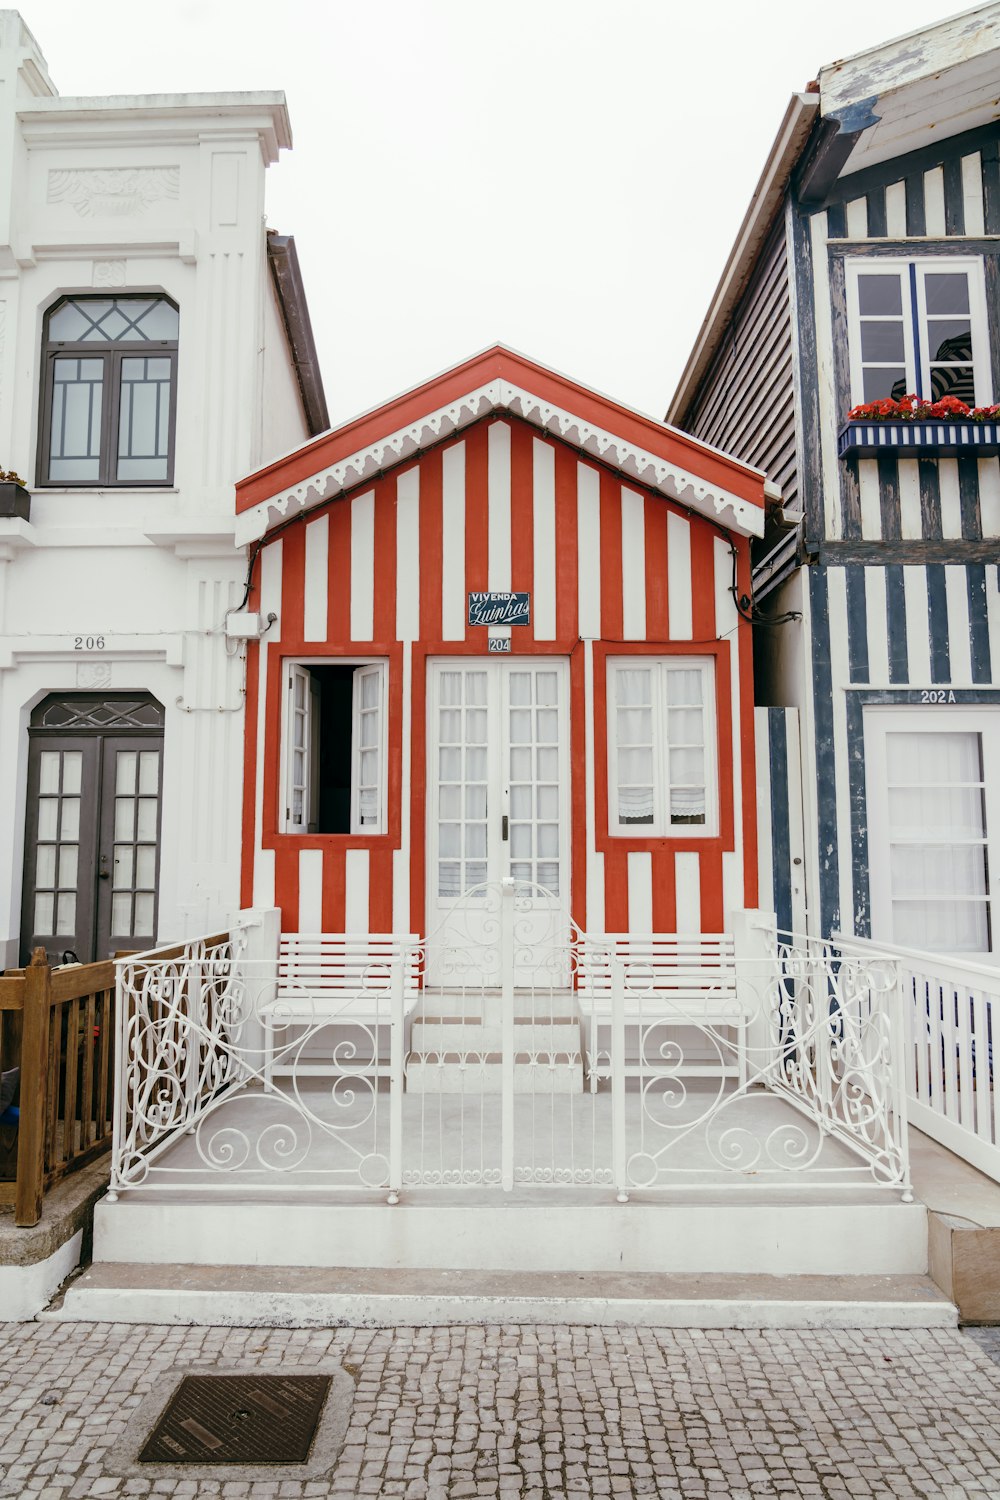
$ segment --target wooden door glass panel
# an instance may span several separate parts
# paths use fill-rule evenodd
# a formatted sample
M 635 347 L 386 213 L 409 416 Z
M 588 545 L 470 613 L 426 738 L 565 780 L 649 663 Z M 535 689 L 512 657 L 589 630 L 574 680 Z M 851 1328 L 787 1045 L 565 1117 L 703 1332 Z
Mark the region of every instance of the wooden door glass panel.
M 530 667 L 522 670 L 507 668 L 508 760 L 510 822 L 509 837 L 510 874 L 518 881 L 539 885 L 556 896 L 560 895 L 560 834 L 559 801 L 560 717 L 559 674 L 553 669 Z
M 93 957 L 93 871 L 96 860 L 96 829 L 98 742 L 79 739 L 32 740 L 29 764 L 22 927 L 22 960 L 26 961 L 34 947 L 41 944 L 56 959 L 69 950 L 84 962 Z
M 161 748 L 157 741 L 111 738 L 104 740 L 100 888 L 98 896 L 98 945 L 106 951 L 145 945 L 155 939 L 158 848 L 160 816 Z

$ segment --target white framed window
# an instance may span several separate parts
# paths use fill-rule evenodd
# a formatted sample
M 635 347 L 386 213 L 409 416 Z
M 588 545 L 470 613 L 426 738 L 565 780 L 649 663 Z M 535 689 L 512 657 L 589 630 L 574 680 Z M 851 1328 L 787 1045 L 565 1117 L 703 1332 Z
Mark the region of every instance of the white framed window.
M 282 786 L 283 790 L 282 827 L 283 832 L 376 835 L 386 832 L 387 696 L 388 666 L 384 660 L 326 659 L 310 661 L 286 661 L 284 667 Z
M 850 257 L 846 263 L 846 290 L 850 356 L 852 405 L 915 394 L 930 402 L 951 395 L 974 407 L 993 403 L 982 260 L 951 256 L 910 260 Z
M 998 950 L 991 872 L 1000 868 L 1000 793 L 994 768 L 1000 764 L 1000 709 L 946 706 L 866 709 L 864 714 L 873 938 L 927 951 L 987 955 Z
M 710 836 L 718 834 L 714 658 L 635 656 L 608 659 L 609 834 L 635 838 Z

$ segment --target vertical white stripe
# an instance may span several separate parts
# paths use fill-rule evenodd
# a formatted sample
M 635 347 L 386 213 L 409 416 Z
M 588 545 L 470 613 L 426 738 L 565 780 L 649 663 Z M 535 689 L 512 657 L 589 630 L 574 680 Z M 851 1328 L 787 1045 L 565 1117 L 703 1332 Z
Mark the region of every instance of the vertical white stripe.
M 493 591 L 511 591 L 511 431 L 508 422 L 496 421 L 488 427 L 488 588 Z
M 580 636 L 585 639 L 596 639 L 601 637 L 600 536 L 600 477 L 597 471 L 588 465 L 577 463 L 578 542 L 578 616 Z
M 260 568 L 260 610 L 265 615 L 270 612 L 276 613 L 277 620 L 268 633 L 268 642 L 273 643 L 281 639 L 282 570 L 283 558 L 283 543 L 279 540 L 265 547 L 262 552 Z
M 985 571 L 987 610 L 991 659 L 991 677 L 994 685 L 1000 684 L 1000 578 L 996 567 L 987 567 Z
M 947 539 L 952 538 L 960 538 L 962 534 L 961 517 L 961 507 L 957 459 L 942 457 L 938 461 L 942 526 L 942 536 Z
M 305 534 L 304 623 L 304 641 L 325 641 L 328 637 L 329 520 L 326 514 L 306 525 Z
M 880 495 L 877 461 L 873 459 L 859 459 L 858 464 L 858 474 L 862 532 L 863 540 L 880 540 L 882 535 Z
M 944 569 L 945 577 L 951 684 L 957 687 L 972 687 L 972 669 L 967 577 L 965 567 L 948 564 Z
M 722 857 L 723 909 L 724 926 L 726 930 L 730 930 L 729 918 L 734 911 L 740 911 L 746 909 L 746 900 L 743 875 L 743 852 L 724 851 Z M 769 909 L 770 896 L 764 906 Z
M 809 441 L 819 444 L 823 478 L 823 488 L 827 501 L 826 533 L 828 537 L 839 538 L 843 531 L 840 472 L 840 463 L 836 450 L 836 433 L 840 410 L 840 404 L 835 391 L 832 319 L 828 277 L 818 273 L 813 279 L 813 306 L 816 336 L 817 383 L 821 418 L 818 432 L 809 435 Z M 813 264 L 816 268 L 827 265 L 828 216 L 824 212 L 811 215 L 810 230 Z
M 1000 537 L 1000 459 L 991 457 L 978 460 L 980 507 L 983 538 Z
M 370 491 L 351 500 L 351 636 L 353 641 L 371 641 L 373 637 L 374 581 L 374 492 Z
M 898 465 L 901 533 L 903 539 L 920 539 L 922 535 L 921 510 L 918 463 L 916 459 L 900 459 Z
M 554 640 L 556 636 L 556 551 L 555 530 L 554 449 L 550 443 L 534 438 L 532 446 L 533 481 L 533 594 L 531 605 L 535 640 Z
M 623 486 L 621 493 L 623 618 L 623 637 L 628 640 L 644 640 L 646 636 L 645 547 L 645 496 Z
M 275 851 L 262 849 L 262 830 L 265 744 L 266 746 L 268 658 L 270 642 L 264 639 L 260 644 L 258 656 L 257 709 L 256 737 L 257 753 L 255 784 L 255 821 L 253 887 L 253 905 L 261 907 L 273 907 L 275 898 Z M 268 595 L 265 574 L 271 552 L 277 550 L 280 555 L 281 543 L 265 548 L 262 560 L 261 591 L 262 600 Z M 272 712 L 277 714 L 279 724 L 283 723 L 280 710 L 282 694 L 279 685 L 279 705 L 272 705 Z M 278 581 L 280 589 L 280 571 Z
M 699 934 L 701 929 L 700 882 L 700 855 L 696 852 L 678 852 L 675 857 L 676 907 L 676 929 L 679 934 Z
M 792 708 L 785 710 L 788 769 L 787 795 L 789 814 L 789 847 L 787 857 L 791 859 L 793 931 L 803 933 L 807 931 L 808 916 L 806 900 L 803 791 L 799 710 Z
M 924 174 L 925 222 L 927 235 L 933 237 L 944 237 L 946 230 L 944 188 L 944 176 L 942 167 L 935 167 Z
M 463 442 L 446 448 L 443 454 L 442 495 L 442 634 L 444 641 L 464 640 L 467 616 L 467 599 L 465 573 L 465 480 L 466 446 Z
M 965 235 L 971 237 L 982 237 L 985 232 L 981 160 L 979 152 L 962 159 L 961 163 L 964 205 Z
M 909 685 L 919 687 L 931 685 L 928 607 L 925 567 L 906 564 L 903 569 Z
M 759 889 L 758 894 L 758 907 L 766 912 L 774 909 L 774 854 L 772 842 L 772 797 L 784 797 L 784 787 L 772 788 L 770 780 L 770 748 L 769 717 L 767 708 L 754 708 L 756 748 L 756 787 Z M 787 857 L 787 853 L 782 851 L 781 858 Z
M 889 665 L 886 582 L 884 568 L 873 566 L 864 569 L 866 595 L 869 674 L 870 684 L 874 687 L 884 687 L 889 685 Z
M 889 238 L 901 239 L 906 237 L 906 204 L 905 183 L 899 182 L 888 186 L 885 193 L 887 232 Z
M 848 239 L 866 239 L 868 234 L 867 200 L 862 197 L 846 203 L 846 231 Z
M 410 893 L 411 807 L 411 740 L 412 644 L 405 644 L 403 648 L 402 681 L 402 753 L 401 804 L 403 811 L 400 848 L 393 851 L 393 930 L 398 933 L 411 932 Z M 428 847 L 422 830 L 417 831 L 420 847 Z M 419 930 L 424 931 L 422 915 Z
M 692 615 L 692 592 L 690 524 L 672 511 L 668 511 L 667 543 L 668 591 L 668 635 L 671 640 L 691 639 L 693 634 Z
M 349 933 L 367 933 L 369 929 L 369 894 L 370 860 L 369 852 L 364 849 L 349 849 L 346 853 L 345 885 L 346 889 L 345 918 L 345 931 Z
M 605 923 L 605 866 L 604 855 L 595 849 L 595 755 L 593 709 L 594 701 L 594 664 L 593 643 L 587 640 L 584 645 L 585 692 L 584 712 L 585 720 L 586 832 L 586 929 L 592 932 L 603 932 Z
M 627 854 L 627 867 L 629 930 L 631 934 L 649 934 L 653 931 L 652 908 L 652 853 L 632 851 Z
M 323 930 L 322 907 L 323 850 L 301 849 L 299 855 L 299 894 L 298 931 L 307 934 L 319 933 Z
M 419 638 L 419 595 L 421 572 L 419 514 L 420 499 L 419 495 L 420 469 L 416 466 L 400 475 L 397 481 L 396 530 L 397 565 L 396 628 L 397 639 L 404 641 Z
M 853 876 L 851 856 L 852 838 L 850 815 L 850 799 L 848 795 L 850 748 L 848 742 L 845 689 L 850 682 L 849 665 L 846 584 L 846 571 L 842 568 L 830 567 L 827 572 L 832 696 L 833 744 L 836 786 L 838 790 L 836 809 L 837 840 L 839 848 L 839 896 L 841 921 L 848 924 L 846 930 L 853 931 Z
M 275 851 L 271 849 L 257 849 L 255 857 L 253 892 L 253 906 L 272 909 L 275 905 Z

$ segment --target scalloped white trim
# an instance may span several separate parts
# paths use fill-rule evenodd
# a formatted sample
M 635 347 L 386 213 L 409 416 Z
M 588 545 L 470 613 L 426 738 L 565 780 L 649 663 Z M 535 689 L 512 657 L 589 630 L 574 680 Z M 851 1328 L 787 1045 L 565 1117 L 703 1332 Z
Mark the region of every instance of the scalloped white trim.
M 564 438 L 582 451 L 616 467 L 624 477 L 663 494 L 690 509 L 744 535 L 763 535 L 765 511 L 749 502 L 621 439 L 617 436 L 507 381 L 496 380 L 472 391 L 369 446 L 281 491 L 236 518 L 236 545 L 245 545 L 263 537 L 271 527 L 297 511 L 306 511 L 376 477 L 383 470 L 419 453 L 426 446 L 455 434 L 496 409 L 506 409 L 542 430 Z

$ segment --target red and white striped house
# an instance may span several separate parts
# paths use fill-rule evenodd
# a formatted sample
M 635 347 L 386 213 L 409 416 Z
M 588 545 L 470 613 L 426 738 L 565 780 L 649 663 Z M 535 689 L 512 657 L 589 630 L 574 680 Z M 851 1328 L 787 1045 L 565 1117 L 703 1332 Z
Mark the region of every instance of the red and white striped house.
M 249 648 L 242 894 L 245 907 L 280 907 L 284 931 L 431 932 L 452 900 L 472 886 L 511 875 L 551 892 L 585 931 L 723 932 L 731 912 L 758 904 L 751 631 L 735 600 L 749 591 L 749 538 L 763 533 L 765 484 L 762 473 L 503 348 L 496 346 L 243 479 L 237 488 L 237 540 L 252 550 L 250 608 L 275 621 Z

